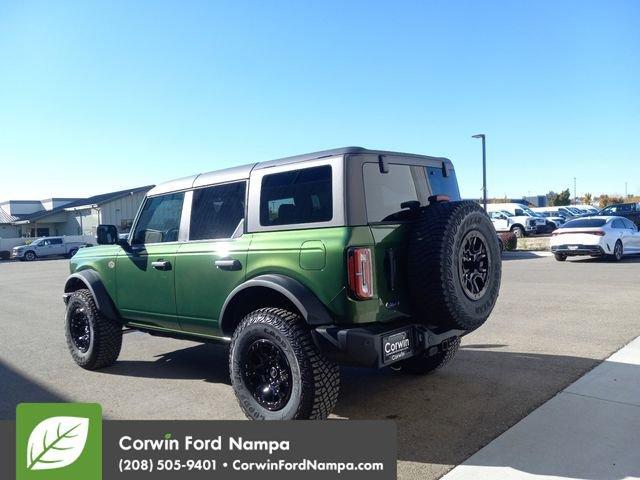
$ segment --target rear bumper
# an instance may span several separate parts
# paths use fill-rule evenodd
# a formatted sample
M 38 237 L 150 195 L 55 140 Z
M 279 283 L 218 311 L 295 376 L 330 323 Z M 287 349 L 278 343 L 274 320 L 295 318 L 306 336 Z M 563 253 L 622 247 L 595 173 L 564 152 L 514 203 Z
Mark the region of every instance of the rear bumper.
M 391 325 L 379 324 L 345 328 L 336 326 L 326 327 L 318 327 L 311 332 L 317 346 L 324 355 L 341 365 L 360 366 L 376 368 L 384 367 L 427 351 L 431 354 L 435 354 L 449 342 L 469 332 L 464 330 L 432 330 L 423 325 L 409 323 Z
M 560 253 L 564 255 L 570 256 L 591 255 L 596 256 L 600 256 L 605 255 L 605 251 L 603 249 L 600 245 L 572 244 L 567 244 L 563 245 L 552 246 L 551 249 L 552 253 Z

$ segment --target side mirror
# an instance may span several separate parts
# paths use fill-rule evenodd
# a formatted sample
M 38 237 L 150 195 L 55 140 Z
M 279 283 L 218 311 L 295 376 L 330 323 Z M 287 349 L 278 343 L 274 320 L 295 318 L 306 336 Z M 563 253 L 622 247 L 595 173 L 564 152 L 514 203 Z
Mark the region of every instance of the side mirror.
M 113 225 L 99 225 L 97 228 L 97 243 L 100 245 L 112 245 L 118 243 L 118 234 L 117 227 Z

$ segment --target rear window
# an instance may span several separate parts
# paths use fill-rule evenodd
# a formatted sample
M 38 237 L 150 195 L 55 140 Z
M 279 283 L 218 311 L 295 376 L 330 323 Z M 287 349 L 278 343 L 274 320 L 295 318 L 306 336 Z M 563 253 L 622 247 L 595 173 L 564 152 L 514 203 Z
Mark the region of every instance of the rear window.
M 575 219 L 577 220 L 572 220 L 564 224 L 563 228 L 593 228 L 600 227 L 604 226 L 607 220 L 603 219 Z
M 456 179 L 453 171 L 449 171 L 446 178 L 443 174 L 442 168 L 399 164 L 388 164 L 388 173 L 380 173 L 379 163 L 364 163 L 363 168 L 367 215 L 368 222 L 372 223 L 385 222 L 397 222 L 407 219 L 408 208 L 403 209 L 401 205 L 406 202 L 417 201 L 423 206 L 428 204 L 428 197 L 432 195 L 447 195 L 452 201 L 460 198 Z
M 427 171 L 429 184 L 431 188 L 432 195 L 446 195 L 452 200 L 460 200 L 460 195 L 454 170 L 448 170 L 446 178 L 443 174 L 443 169 L 436 167 L 426 167 Z
M 267 226 L 327 222 L 333 218 L 332 181 L 332 170 L 330 165 L 284 172 L 264 176 L 262 180 L 260 203 L 260 225 Z

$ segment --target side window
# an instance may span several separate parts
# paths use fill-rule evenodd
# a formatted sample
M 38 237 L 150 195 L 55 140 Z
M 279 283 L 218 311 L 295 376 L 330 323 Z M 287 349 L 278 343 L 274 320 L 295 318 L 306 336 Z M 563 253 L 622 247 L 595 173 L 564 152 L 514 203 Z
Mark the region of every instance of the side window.
M 51 244 L 51 240 L 49 239 L 45 239 L 47 240 L 43 240 L 40 245 L 43 246 L 49 246 Z
M 53 245 L 59 245 L 63 243 L 62 239 L 58 238 L 54 238 L 56 239 L 51 239 L 50 242 Z
M 617 212 L 624 213 L 629 213 L 633 211 L 632 206 L 633 205 L 624 204 L 623 205 L 619 205 L 617 209 Z
M 615 219 L 617 220 L 613 220 L 612 225 L 613 228 L 617 229 L 621 229 L 625 228 L 623 223 L 621 220 Z
M 516 208 L 514 211 L 515 216 L 524 216 L 525 214 L 523 210 L 521 209 Z
M 191 212 L 189 240 L 217 239 L 230 238 L 240 222 L 244 218 L 246 182 L 234 183 L 198 189 L 193 192 L 193 200 Z
M 184 198 L 184 193 L 181 192 L 150 198 L 146 201 L 137 223 L 133 237 L 133 244 L 141 244 L 173 242 L 178 240 L 179 229 Z
M 322 166 L 265 175 L 262 180 L 260 199 L 260 224 L 264 226 L 283 225 L 322 222 L 330 221 L 333 217 L 332 178 L 332 170 L 330 165 Z
M 625 218 L 623 221 L 625 225 L 625 227 L 632 230 L 637 231 L 637 228 L 635 224 L 631 221 Z

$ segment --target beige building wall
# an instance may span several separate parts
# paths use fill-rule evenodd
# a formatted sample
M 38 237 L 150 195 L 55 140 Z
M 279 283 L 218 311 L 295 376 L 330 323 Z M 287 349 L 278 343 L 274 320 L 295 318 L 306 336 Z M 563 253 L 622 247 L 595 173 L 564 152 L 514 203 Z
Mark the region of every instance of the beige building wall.
M 140 192 L 134 194 L 119 198 L 101 205 L 100 212 L 100 223 L 115 225 L 120 233 L 128 232 L 140 206 L 145 196 L 146 192 Z

